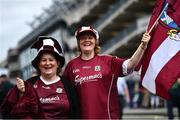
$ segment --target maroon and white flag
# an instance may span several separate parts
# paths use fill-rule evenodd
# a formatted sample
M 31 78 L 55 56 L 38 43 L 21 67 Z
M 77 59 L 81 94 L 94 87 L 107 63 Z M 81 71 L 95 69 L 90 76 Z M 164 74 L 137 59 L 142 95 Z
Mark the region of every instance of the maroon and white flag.
M 157 24 L 151 33 L 151 39 L 147 49 L 142 59 L 141 66 L 142 64 L 141 73 L 142 85 L 149 91 L 166 99 L 170 98 L 169 97 L 168 91 L 180 76 L 180 32 L 179 28 L 180 22 L 180 11 L 179 7 L 176 6 L 180 4 L 180 0 L 173 0 L 169 3 L 167 11 L 162 15 Z M 148 28 L 150 28 L 155 21 L 158 17 L 156 17 L 160 14 L 164 4 L 162 0 L 157 0 L 156 4 L 157 4 L 154 9 L 149 24 Z

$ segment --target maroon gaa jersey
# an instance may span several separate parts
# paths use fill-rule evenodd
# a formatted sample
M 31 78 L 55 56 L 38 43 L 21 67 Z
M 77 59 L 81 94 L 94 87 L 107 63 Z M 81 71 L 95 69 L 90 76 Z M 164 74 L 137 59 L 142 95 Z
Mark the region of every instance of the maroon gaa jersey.
M 68 118 L 69 108 L 69 104 L 67 96 L 63 85 L 60 79 L 59 81 L 58 81 L 54 83 L 47 85 L 41 80 L 37 80 L 33 86 L 36 90 L 40 101 L 41 102 L 43 113 L 44 111 L 45 118 L 49 119 L 51 118 L 55 119 L 62 118 Z
M 95 57 L 89 60 L 82 60 L 79 56 L 68 63 L 63 74 L 66 78 L 66 79 L 71 80 L 76 87 L 80 99 L 81 109 L 81 114 L 82 118 L 98 119 L 101 118 L 107 119 L 109 118 L 116 119 L 120 118 L 119 111 L 118 94 L 116 84 L 118 75 L 119 76 L 123 76 L 122 69 L 122 65 L 124 61 L 124 59 L 120 59 L 120 58 L 107 55 L 96 55 Z

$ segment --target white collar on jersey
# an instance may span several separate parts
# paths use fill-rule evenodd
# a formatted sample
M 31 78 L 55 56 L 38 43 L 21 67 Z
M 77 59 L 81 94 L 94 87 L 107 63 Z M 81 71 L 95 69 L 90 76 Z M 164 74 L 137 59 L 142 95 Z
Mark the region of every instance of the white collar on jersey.
M 52 81 L 46 80 L 41 76 L 40 77 L 41 80 L 44 84 L 49 85 L 57 82 L 61 79 L 60 78 L 58 75 L 57 79 L 56 79 Z

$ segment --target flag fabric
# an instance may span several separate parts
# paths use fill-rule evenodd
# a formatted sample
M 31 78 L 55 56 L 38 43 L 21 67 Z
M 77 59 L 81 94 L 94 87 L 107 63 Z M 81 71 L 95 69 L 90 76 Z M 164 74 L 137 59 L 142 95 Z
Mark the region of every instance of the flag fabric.
M 180 23 L 180 8 L 176 6 L 180 5 L 180 0 L 168 0 L 170 1 L 157 0 L 149 23 L 148 30 L 151 26 L 156 20 L 161 12 L 162 9 L 164 5 L 164 1 L 169 3 L 168 8 L 169 9 L 165 10 L 161 17 L 156 26 L 151 33 L 151 39 L 146 50 L 141 63 L 142 66 L 141 71 L 141 78 L 143 87 L 144 87 L 152 93 L 162 97 L 163 98 L 168 99 L 169 95 L 168 91 L 180 76 L 180 31 L 179 27 Z

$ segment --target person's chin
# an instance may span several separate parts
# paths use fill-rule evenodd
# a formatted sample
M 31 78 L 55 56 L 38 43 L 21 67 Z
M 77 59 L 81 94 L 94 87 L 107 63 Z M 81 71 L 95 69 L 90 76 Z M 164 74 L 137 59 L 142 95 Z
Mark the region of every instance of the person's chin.
M 46 71 L 42 74 L 48 75 L 52 74 L 52 71 Z
M 84 50 L 84 53 L 89 53 L 93 50 L 91 49 L 88 49 Z

